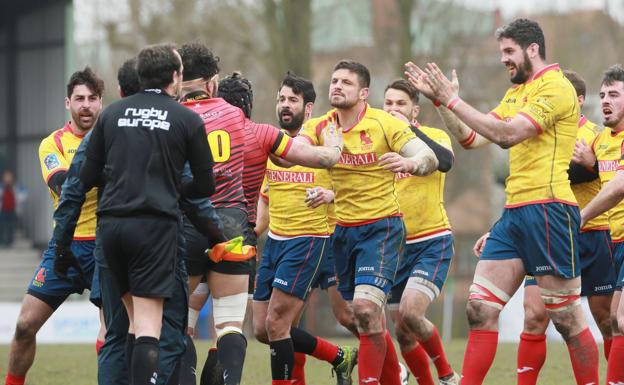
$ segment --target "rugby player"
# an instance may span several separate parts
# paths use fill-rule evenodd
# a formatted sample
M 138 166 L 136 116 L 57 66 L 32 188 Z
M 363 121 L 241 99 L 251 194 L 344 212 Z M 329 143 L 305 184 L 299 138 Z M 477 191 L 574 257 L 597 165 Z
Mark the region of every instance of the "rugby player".
M 100 305 L 97 274 L 94 275 L 95 264 L 93 258 L 96 221 L 95 214 L 97 191 L 93 190 L 89 195 L 84 205 L 83 213 L 80 217 L 73 240 L 68 246 L 77 258 L 70 271 L 68 265 L 62 272 L 54 268 L 54 256 L 57 251 L 54 238 L 51 239 L 25 295 L 17 322 L 14 336 L 9 352 L 9 361 L 5 385 L 19 385 L 24 384 L 26 374 L 33 363 L 35 355 L 37 333 L 53 313 L 66 299 L 71 293 L 82 293 L 85 288 L 92 290 L 90 300 L 98 306 Z M 53 132 L 40 143 L 39 156 L 43 178 L 48 187 L 55 206 L 57 205 L 67 171 L 77 148 L 85 135 L 91 130 L 102 108 L 102 94 L 104 90 L 104 82 L 88 67 L 72 74 L 67 85 L 66 109 L 70 111 L 70 120 L 64 127 Z M 98 352 L 104 340 L 104 325 L 102 321 L 96 348 Z
M 610 307 L 616 276 L 613 263 L 611 239 L 609 232 L 609 219 L 606 212 L 583 226 L 579 238 L 579 257 L 581 265 L 581 296 L 586 296 L 592 314 L 603 337 L 605 358 L 608 359 L 612 335 L 610 315 Z M 524 304 L 524 327 L 518 348 L 517 365 L 518 385 L 535 385 L 540 371 L 546 359 L 546 331 L 549 321 L 548 315 L 534 277 L 528 275 L 525 281 Z M 597 173 L 593 172 L 593 164 L 589 167 L 592 171 L 588 173 L 585 167 L 576 162 L 574 156 L 569 169 L 572 190 L 581 209 L 600 191 L 600 181 Z M 582 114 L 578 124 L 577 142 L 592 144 L 602 130 Z M 586 86 L 584 80 L 573 71 L 564 71 L 564 75 L 574 85 L 581 108 L 585 102 Z
M 421 125 L 416 121 L 420 111 L 418 91 L 406 80 L 400 78 L 387 86 L 384 95 L 384 111 L 410 122 L 416 135 L 431 147 L 434 151 L 439 162 L 438 171 L 426 177 L 419 177 L 406 173 L 397 173 L 396 178 L 396 185 L 399 202 L 407 230 L 406 246 L 397 275 L 395 286 L 391 290 L 388 302 L 391 317 L 395 325 L 402 356 L 420 385 L 434 385 L 429 366 L 429 356 L 437 368 L 440 385 L 458 384 L 459 378 L 453 371 L 445 354 L 437 328 L 425 316 L 428 306 L 439 295 L 445 281 L 453 254 L 453 236 L 444 206 L 444 173 L 451 169 L 453 158 L 453 154 L 450 139 L 442 130 Z
M 172 45 L 158 45 L 145 48 L 139 53 L 137 66 L 142 92 L 113 103 L 104 110 L 97 123 L 85 153 L 86 158 L 80 172 L 80 179 L 87 189 L 101 182 L 105 168 L 106 180 L 98 206 L 98 236 L 104 256 L 117 284 L 129 317 L 129 333 L 136 335 L 130 366 L 130 382 L 135 385 L 156 383 L 160 352 L 159 343 L 162 328 L 164 299 L 173 297 L 176 290 L 175 270 L 178 254 L 178 200 L 181 194 L 191 198 L 207 197 L 215 190 L 210 151 L 201 118 L 172 99 L 180 94 L 183 67 L 181 57 Z M 194 176 L 192 181 L 182 181 L 182 169 L 187 160 Z
M 434 63 L 429 63 L 424 71 L 408 62 L 406 75 L 417 88 L 437 105 L 443 105 L 475 132 L 504 148 L 510 148 L 510 174 L 506 185 L 507 200 L 502 218 L 493 226 L 477 265 L 467 307 L 470 334 L 464 358 L 461 384 L 466 385 L 481 384 L 495 357 L 498 338 L 498 320 L 500 312 L 527 273 L 535 276 L 549 316 L 567 344 L 577 384 L 598 383 L 598 350 L 580 306 L 580 267 L 578 251 L 579 213 L 567 173 L 578 128 L 580 110 L 575 90 L 556 64 L 546 64 L 543 32 L 535 21 L 518 19 L 496 31 L 502 61 L 508 69 L 513 86 L 509 89 L 499 105 L 488 114 L 482 114 L 458 97 L 457 85 L 447 79 Z
M 217 97 L 218 83 L 218 59 L 214 57 L 208 48 L 199 43 L 184 44 L 180 50 L 185 67 L 182 103 L 202 115 L 206 126 L 206 132 L 214 150 L 213 156 L 216 162 L 217 191 L 211 199 L 224 225 L 224 234 L 227 239 L 243 236 L 249 238 L 249 230 L 245 196 L 243 188 L 243 172 L 245 144 L 245 124 L 243 112 Z M 213 246 L 190 226 L 185 225 L 188 251 L 188 266 L 191 277 L 190 292 L 194 291 L 202 276 L 207 272 L 207 280 L 213 299 L 213 311 L 217 336 L 217 350 L 218 360 L 224 368 L 225 384 L 240 384 L 247 341 L 241 331 L 246 311 L 251 265 L 249 261 L 207 260 L 203 251 Z M 270 152 L 291 161 L 318 167 L 330 167 L 338 160 L 340 145 L 338 135 L 334 135 L 327 148 L 316 149 L 301 143 L 296 143 L 275 129 L 271 130 L 265 129 L 254 134 L 266 153 Z M 197 308 L 201 304 L 191 298 L 191 302 Z M 211 367 L 207 358 L 205 368 Z M 189 320 L 193 321 L 197 317 L 190 316 Z
M 574 156 L 580 162 L 591 167 L 597 162 L 597 166 L 602 184 L 602 188 L 598 194 L 581 212 L 581 223 L 585 225 L 603 213 L 608 212 L 612 238 L 614 243 L 613 253 L 615 261 L 617 278 L 615 291 L 611 308 L 613 331 L 613 339 L 609 356 L 607 370 L 607 384 L 624 383 L 624 335 L 624 301 L 622 301 L 622 287 L 624 283 L 624 205 L 621 201 L 624 196 L 624 152 L 622 148 L 624 136 L 624 68 L 620 65 L 613 65 L 605 72 L 601 85 L 600 94 L 603 122 L 604 126 L 609 128 L 603 131 L 591 145 L 593 151 L 586 151 L 585 146 L 577 145 Z
M 285 168 L 268 161 L 264 186 L 261 190 L 262 197 L 258 203 L 258 218 L 257 233 L 262 233 L 270 222 L 269 232 L 256 278 L 253 309 L 254 317 L 254 332 L 257 339 L 271 346 L 273 384 L 279 384 L 292 379 L 294 384 L 305 384 L 305 355 L 308 354 L 332 364 L 337 376 L 337 384 L 350 384 L 352 371 L 357 361 L 357 349 L 336 346 L 297 327 L 307 298 L 314 286 L 333 287 L 333 292 L 337 295 L 334 262 L 331 252 L 331 238 L 335 225 L 333 201 L 334 196 L 328 171 L 300 166 Z M 316 97 L 313 83 L 289 72 L 283 80 L 277 96 L 276 111 L 280 126 L 290 137 L 297 137 L 304 122 L 310 118 Z M 337 319 L 353 329 L 354 319 L 346 302 L 340 298 L 338 304 L 332 297 L 332 309 L 337 311 Z
M 364 65 L 350 60 L 341 60 L 333 69 L 329 91 L 330 104 L 335 108 L 321 117 L 309 120 L 305 125 L 300 135 L 315 145 L 326 143 L 321 134 L 324 129 L 340 126 L 345 146 L 338 163 L 331 171 L 332 184 L 335 192 L 335 208 L 338 221 L 334 237 L 333 253 L 336 257 L 336 267 L 338 278 L 338 289 L 346 300 L 353 301 L 353 308 L 360 337 L 358 374 L 360 384 L 378 385 L 385 365 L 399 365 L 391 338 L 385 327 L 383 311 L 387 294 L 393 285 L 405 239 L 405 230 L 394 189 L 394 173 L 399 172 L 426 175 L 436 170 L 438 163 L 434 153 L 412 132 L 408 124 L 383 111 L 369 107 L 367 103 L 370 81 L 370 73 Z M 399 374 L 397 369 L 396 374 L 397 382 Z

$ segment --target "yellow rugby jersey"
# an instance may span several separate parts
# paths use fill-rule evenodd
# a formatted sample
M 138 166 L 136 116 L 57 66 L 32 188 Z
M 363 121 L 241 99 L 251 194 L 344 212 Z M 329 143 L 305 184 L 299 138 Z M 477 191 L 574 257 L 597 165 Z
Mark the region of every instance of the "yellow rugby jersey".
M 400 215 L 394 180 L 395 174 L 378 166 L 380 156 L 389 152 L 399 152 L 408 141 L 416 138 L 408 124 L 379 109 L 372 108 L 367 105 L 360 114 L 357 122 L 353 127 L 343 128 L 344 147 L 339 162 L 330 169 L 330 173 L 336 196 L 335 201 L 336 214 L 338 223 L 346 226 L 363 224 L 387 217 Z M 309 120 L 305 125 L 300 135 L 306 138 L 314 145 L 322 144 L 322 133 L 324 128 L 331 124 L 338 124 L 336 110 L 332 110 L 321 117 Z
M 600 179 L 595 179 L 594 181 L 572 185 L 571 187 L 581 210 L 597 195 L 601 187 Z M 583 140 L 589 145 L 591 145 L 600 133 L 601 131 L 599 126 L 588 120 L 585 116 L 582 116 L 578 124 L 579 128 L 577 136 L 577 140 Z M 609 230 L 609 224 L 608 213 L 603 213 L 603 214 L 591 220 L 581 229 L 582 231 L 595 230 Z
M 616 172 L 622 161 L 622 143 L 624 139 L 624 130 L 617 132 L 613 132 L 609 129 L 604 129 L 595 140 L 592 145 L 593 150 L 597 159 L 600 179 L 601 184 L 604 185 L 614 178 Z M 613 242 L 620 242 L 624 241 L 624 201 L 620 201 L 616 206 L 609 210 L 609 223 L 611 236 Z
M 577 205 L 570 184 L 567 172 L 574 148 L 580 114 L 579 106 L 575 90 L 571 84 L 564 76 L 558 64 L 552 64 L 542 69 L 524 84 L 513 86 L 508 90 L 500 103 L 490 114 L 501 120 L 510 121 L 517 115 L 521 115 L 528 119 L 538 131 L 538 135 L 525 140 L 510 148 L 509 157 L 509 176 L 506 181 L 506 190 L 507 199 L 505 207 L 516 207 L 535 203 L 560 202 Z
M 405 173 L 396 173 L 396 188 L 400 206 L 407 232 L 407 242 L 421 238 L 450 232 L 451 227 L 444 206 L 444 192 L 445 174 L 436 170 L 433 174 L 423 177 Z M 421 125 L 418 128 L 431 139 L 452 151 L 450 137 L 442 130 Z
M 73 134 L 69 121 L 64 127 L 53 132 L 41 142 L 38 150 L 42 175 L 46 185 L 52 176 L 61 171 L 68 171 L 75 153 L 84 137 Z M 82 211 L 78 220 L 74 235 L 74 240 L 94 240 L 96 227 L 97 189 L 93 189 L 87 193 L 86 200 L 82 207 Z M 55 192 L 49 189 L 55 208 L 58 206 L 59 197 Z
M 276 165 L 269 159 L 267 163 L 264 182 L 261 190 L 264 197 L 268 199 L 269 209 L 269 229 L 272 234 L 284 237 L 307 236 L 329 236 L 333 231 L 333 227 L 327 217 L 332 214 L 333 204 L 320 206 L 316 208 L 311 208 L 304 202 L 307 194 L 306 190 L 317 186 L 331 190 L 332 186 L 329 171 L 325 169 L 317 169 L 300 166 L 295 166 L 288 168 L 283 168 Z

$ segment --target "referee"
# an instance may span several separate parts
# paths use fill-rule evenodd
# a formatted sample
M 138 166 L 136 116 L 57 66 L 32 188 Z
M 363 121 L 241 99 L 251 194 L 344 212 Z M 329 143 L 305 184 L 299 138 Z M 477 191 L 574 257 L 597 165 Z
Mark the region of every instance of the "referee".
M 104 182 L 97 212 L 104 255 L 119 287 L 130 321 L 129 332 L 137 335 L 130 366 L 131 384 L 138 385 L 156 383 L 159 352 L 158 341 L 162 324 L 163 300 L 171 296 L 175 286 L 174 272 L 176 261 L 178 199 L 181 193 L 188 197 L 206 197 L 214 192 L 214 178 L 212 172 L 212 161 L 201 117 L 174 101 L 174 97 L 178 95 L 182 78 L 182 61 L 172 45 L 157 45 L 145 48 L 139 53 L 137 66 L 142 92 L 116 102 L 104 110 L 97 123 L 86 151 L 86 159 L 81 171 L 81 180 L 88 188 Z M 182 185 L 181 172 L 185 161 L 189 161 L 194 177 L 192 181 Z

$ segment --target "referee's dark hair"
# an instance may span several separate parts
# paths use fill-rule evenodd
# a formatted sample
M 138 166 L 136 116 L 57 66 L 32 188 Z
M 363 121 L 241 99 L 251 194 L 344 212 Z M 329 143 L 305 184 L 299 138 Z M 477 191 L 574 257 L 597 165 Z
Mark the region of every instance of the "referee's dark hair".
M 605 71 L 603 76 L 602 85 L 607 85 L 609 86 L 616 82 L 624 82 L 624 67 L 620 64 L 614 64 Z
M 291 88 L 294 94 L 303 96 L 304 105 L 310 103 L 314 103 L 316 98 L 316 93 L 312 82 L 289 71 L 288 71 L 280 86 L 280 89 L 285 86 Z
M 496 39 L 499 41 L 504 38 L 509 38 L 522 47 L 522 49 L 526 49 L 530 45 L 534 43 L 538 44 L 539 48 L 539 54 L 542 60 L 546 60 L 545 41 L 543 31 L 537 22 L 528 19 L 520 18 L 508 24 L 497 29 L 495 33 Z
M 247 118 L 250 118 L 253 106 L 253 94 L 252 85 L 250 81 L 242 76 L 241 72 L 235 71 L 231 75 L 224 78 L 219 82 L 218 92 L 218 96 L 224 99 L 228 103 L 241 109 Z
M 207 80 L 218 74 L 220 70 L 218 64 L 220 60 L 218 56 L 215 56 L 209 48 L 200 42 L 184 43 L 178 50 L 181 56 L 184 68 L 183 71 L 183 80 L 186 81 L 203 78 Z
M 564 70 L 563 72 L 564 76 L 568 79 L 575 89 L 577 96 L 581 96 L 586 97 L 586 84 L 583 78 L 579 74 L 574 71 L 570 70 Z
M 357 74 L 360 87 L 363 88 L 369 88 L 371 79 L 370 73 L 366 66 L 356 61 L 343 59 L 338 62 L 334 67 L 333 72 L 334 72 L 340 69 L 346 69 L 353 73 Z
M 140 85 L 142 89 L 164 89 L 174 81 L 173 74 L 176 71 L 180 71 L 182 62 L 176 53 L 175 45 L 169 44 L 160 44 L 146 47 L 139 52 L 137 60 L 137 69 Z
M 73 73 L 70 78 L 67 85 L 67 97 L 71 99 L 75 86 L 81 85 L 85 85 L 92 92 L 101 98 L 104 91 L 104 83 L 102 79 L 98 77 L 94 71 L 87 65 L 83 70 L 80 70 Z
M 417 105 L 419 102 L 419 92 L 411 83 L 404 79 L 397 79 L 391 83 L 384 89 L 384 95 L 388 89 L 394 89 L 402 91 L 407 94 L 414 105 Z
M 137 66 L 137 58 L 132 58 L 125 61 L 118 71 L 117 76 L 118 84 L 123 97 L 131 96 L 139 91 L 140 89 L 139 79 L 136 66 Z

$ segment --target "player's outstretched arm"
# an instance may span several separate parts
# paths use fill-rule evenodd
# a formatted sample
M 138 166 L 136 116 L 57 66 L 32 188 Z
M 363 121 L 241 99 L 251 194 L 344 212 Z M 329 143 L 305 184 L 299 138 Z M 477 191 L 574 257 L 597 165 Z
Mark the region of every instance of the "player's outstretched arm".
M 462 100 L 458 95 L 456 87 L 442 72 L 435 63 L 428 63 L 424 71 L 411 62 L 406 64 L 406 76 L 419 91 L 432 100 L 444 105 L 469 127 L 487 139 L 503 148 L 508 148 L 538 134 L 538 130 L 533 123 L 523 115 L 519 114 L 508 122 L 497 119 L 489 114 L 483 114 Z
M 581 212 L 581 227 L 585 225 L 590 220 L 607 211 L 617 205 L 624 197 L 624 170 L 621 169 L 616 172 L 615 176 L 612 180 L 605 184 L 596 196 Z
M 490 143 L 492 142 L 473 130 L 460 120 L 457 117 L 454 113 L 444 106 L 440 105 L 436 110 L 443 121 L 447 129 L 451 134 L 460 144 L 464 149 L 474 149 Z
M 284 167 L 288 167 L 287 163 L 291 163 L 313 168 L 330 168 L 336 164 L 339 161 L 342 149 L 342 137 L 340 134 L 340 142 L 324 142 L 324 146 L 312 146 L 303 139 L 296 138 L 293 142 L 291 148 L 284 158 L 287 162 L 281 162 L 280 166 Z
M 385 169 L 396 173 L 401 172 L 421 176 L 425 176 L 430 174 L 437 170 L 438 162 L 434 152 L 420 139 L 415 138 L 408 141 L 401 149 L 399 154 L 392 152 L 384 154 L 380 157 L 379 165 Z

